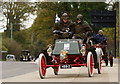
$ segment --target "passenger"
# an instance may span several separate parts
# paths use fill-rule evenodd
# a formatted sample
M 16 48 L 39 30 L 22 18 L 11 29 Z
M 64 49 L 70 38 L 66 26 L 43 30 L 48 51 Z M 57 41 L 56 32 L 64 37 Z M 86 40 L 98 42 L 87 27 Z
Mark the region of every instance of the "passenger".
M 78 14 L 77 17 L 77 19 L 75 23 L 75 32 L 73 37 L 76 39 L 80 39 L 80 38 L 84 40 L 83 43 L 86 44 L 87 44 L 87 49 L 93 53 L 94 61 L 95 65 L 94 66 L 96 69 L 98 67 L 97 60 L 97 55 L 94 48 L 90 48 L 90 46 L 87 42 L 88 37 L 90 37 L 91 36 L 93 31 L 89 24 L 88 23 L 88 22 L 83 20 L 83 15 L 82 14 Z
M 75 23 L 75 31 L 74 38 L 79 39 L 79 38 L 84 39 L 84 43 L 86 43 L 87 39 L 87 35 L 88 37 L 92 32 L 93 31 L 89 24 L 88 23 L 88 22 L 83 20 L 83 15 L 82 14 L 78 14 L 77 17 L 77 19 Z
M 53 30 L 58 32 L 58 33 L 54 33 L 54 37 L 55 39 L 59 39 L 72 38 L 72 34 L 74 33 L 74 29 L 73 26 L 74 28 L 74 23 L 70 20 L 68 14 L 66 13 L 64 13 L 61 18 L 61 20 L 57 23 L 55 25 L 53 29 Z M 69 33 L 67 32 L 71 32 L 71 36 Z M 64 33 L 59 33 L 61 32 L 63 32 Z M 59 31 L 60 31 L 60 32 L 59 32 Z

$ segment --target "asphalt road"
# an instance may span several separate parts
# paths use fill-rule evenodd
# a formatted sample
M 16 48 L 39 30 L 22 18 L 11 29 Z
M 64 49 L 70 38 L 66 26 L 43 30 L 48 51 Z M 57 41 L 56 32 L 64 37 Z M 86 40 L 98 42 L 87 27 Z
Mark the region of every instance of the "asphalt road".
M 52 68 L 48 68 L 47 70 L 46 77 L 45 79 L 40 79 L 38 71 L 38 67 L 37 64 L 30 62 L 3 62 L 2 65 L 2 82 L 118 82 L 118 60 L 116 59 L 114 59 L 114 65 L 115 66 L 111 67 L 108 65 L 107 67 L 103 66 L 105 65 L 103 62 L 102 73 L 103 74 L 97 74 L 97 70 L 95 68 L 94 71 L 94 76 L 92 77 L 88 77 L 88 75 L 87 68 L 85 67 L 75 67 L 71 69 L 60 69 L 59 73 L 58 75 L 54 75 L 53 70 Z
M 28 73 L 33 72 L 37 70 L 37 68 L 36 64 L 29 62 L 16 62 L 12 61 L 14 62 L 10 61 L 3 61 L 2 64 L 2 79 L 8 78 L 20 75 Z

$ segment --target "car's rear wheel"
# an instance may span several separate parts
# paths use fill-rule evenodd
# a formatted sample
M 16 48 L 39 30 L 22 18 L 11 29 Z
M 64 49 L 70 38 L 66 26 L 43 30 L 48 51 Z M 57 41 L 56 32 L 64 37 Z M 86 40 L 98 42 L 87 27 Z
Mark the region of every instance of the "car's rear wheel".
M 92 77 L 93 75 L 94 63 L 93 56 L 92 52 L 88 52 L 87 58 L 87 62 L 88 72 L 89 77 Z
M 105 61 L 105 65 L 108 66 L 108 59 L 103 60 Z
M 58 75 L 59 67 L 55 67 L 53 68 L 54 70 L 54 74 L 57 75 Z
M 109 54 L 109 55 L 110 67 L 113 67 L 113 56 L 111 51 Z
M 110 67 L 113 67 L 113 58 L 111 58 L 110 61 Z
M 101 74 L 102 70 L 102 60 L 100 56 L 98 64 L 98 74 Z
M 98 74 L 101 74 L 102 70 L 102 55 L 103 53 L 101 48 L 96 48 L 97 57 L 98 69 Z

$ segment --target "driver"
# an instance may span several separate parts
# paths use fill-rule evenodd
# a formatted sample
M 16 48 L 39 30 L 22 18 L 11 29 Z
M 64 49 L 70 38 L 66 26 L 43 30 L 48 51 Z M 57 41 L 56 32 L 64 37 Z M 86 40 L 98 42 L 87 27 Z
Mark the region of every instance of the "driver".
M 103 30 L 99 30 L 97 35 L 95 37 L 95 43 L 98 44 L 99 43 L 105 45 L 108 43 L 106 42 L 107 40 L 106 36 L 103 34 Z M 104 47 L 102 49 L 105 56 L 106 52 L 106 47 Z
M 54 33 L 54 37 L 55 39 L 59 39 L 72 38 L 72 34 L 74 33 L 74 29 L 73 26 L 74 28 L 74 23 L 70 20 L 68 14 L 67 13 L 63 13 L 63 14 L 60 21 L 57 23 L 55 25 L 53 29 L 55 31 L 60 31 L 64 33 L 60 34 L 62 33 Z M 71 32 L 71 34 L 70 36 L 68 32 Z
M 105 35 L 104 35 L 102 30 L 99 30 L 97 35 L 95 37 L 95 42 L 96 44 L 100 43 L 101 44 L 105 44 L 106 46 L 106 43 L 107 39 Z

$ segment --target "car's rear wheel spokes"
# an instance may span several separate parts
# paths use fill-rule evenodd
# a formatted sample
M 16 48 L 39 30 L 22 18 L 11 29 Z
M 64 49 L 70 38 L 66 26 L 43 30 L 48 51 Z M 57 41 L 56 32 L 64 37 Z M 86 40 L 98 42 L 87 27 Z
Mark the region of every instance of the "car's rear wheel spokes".
M 46 58 L 42 57 L 41 64 L 42 67 L 41 68 L 43 76 L 45 76 L 46 70 L 46 65 L 45 67 L 46 63 L 45 65 L 45 59 Z
M 91 53 L 90 60 L 90 72 L 92 75 L 94 66 L 92 55 Z

